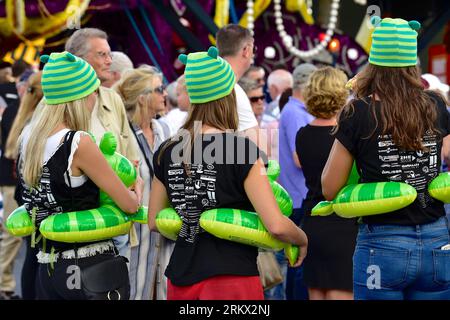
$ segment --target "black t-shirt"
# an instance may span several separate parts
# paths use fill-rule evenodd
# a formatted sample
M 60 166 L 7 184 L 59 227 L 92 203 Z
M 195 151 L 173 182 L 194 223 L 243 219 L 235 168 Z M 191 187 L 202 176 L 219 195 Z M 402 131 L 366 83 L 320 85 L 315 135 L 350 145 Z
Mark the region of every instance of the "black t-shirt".
M 438 136 L 431 133 L 423 137 L 423 144 L 428 148 L 428 152 L 418 151 L 410 151 L 400 150 L 391 139 L 391 135 L 383 135 L 380 126 L 374 132 L 376 121 L 370 108 L 376 108 L 377 119 L 380 119 L 380 102 L 371 103 L 371 98 L 353 101 L 353 111 L 342 117 L 339 122 L 339 127 L 336 137 L 348 150 L 354 156 L 360 177 L 360 183 L 391 181 L 404 182 L 414 187 L 417 191 L 417 198 L 412 204 L 405 208 L 389 213 L 362 218 L 364 223 L 409 225 L 413 225 L 430 223 L 445 215 L 443 203 L 431 197 L 427 190 L 429 184 L 439 173 L 441 165 L 441 157 L 442 137 L 450 133 L 450 117 L 443 100 L 433 94 L 429 94 L 437 106 L 429 106 L 437 108 L 438 114 L 435 127 L 442 132 L 442 136 Z M 405 117 L 409 115 L 405 112 Z
M 192 164 L 184 164 L 179 160 L 171 159 L 172 154 L 180 144 L 167 141 L 161 145 L 154 157 L 154 166 L 155 176 L 165 185 L 171 205 L 180 216 L 183 222 L 176 244 L 165 274 L 173 284 L 180 286 L 191 285 L 210 277 L 218 275 L 231 275 L 254 276 L 258 275 L 256 262 L 257 248 L 217 238 L 201 229 L 199 222 L 200 214 L 207 210 L 217 208 L 233 208 L 254 211 L 244 189 L 244 182 L 253 165 L 259 156 L 259 150 L 253 142 L 246 138 L 227 133 L 201 135 L 204 141 L 194 144 Z M 158 160 L 159 154 L 167 143 L 171 143 L 164 151 L 160 164 Z M 197 157 L 195 150 L 202 150 L 202 158 Z
M 335 138 L 331 133 L 333 126 L 316 126 L 308 125 L 299 129 L 296 136 L 296 152 L 299 158 L 305 178 L 306 185 L 308 192 L 303 204 L 305 214 L 310 215 L 313 207 L 319 202 L 325 200 L 322 192 L 321 179 L 321 175 L 326 163 Z

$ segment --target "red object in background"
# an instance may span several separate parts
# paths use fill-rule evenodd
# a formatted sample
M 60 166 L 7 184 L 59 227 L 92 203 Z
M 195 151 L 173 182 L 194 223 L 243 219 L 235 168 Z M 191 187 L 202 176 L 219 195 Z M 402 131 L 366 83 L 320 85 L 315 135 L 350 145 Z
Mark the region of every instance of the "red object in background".
M 428 69 L 430 73 L 436 76 L 444 83 L 448 84 L 450 79 L 450 55 L 447 51 L 446 45 L 441 44 L 439 45 L 434 45 L 429 48 L 429 52 Z
M 327 47 L 328 50 L 333 53 L 338 52 L 340 49 L 340 42 L 338 39 L 334 38 L 332 38 L 329 43 Z M 319 41 L 323 41 L 325 39 L 326 35 L 326 33 L 320 33 L 319 36 Z

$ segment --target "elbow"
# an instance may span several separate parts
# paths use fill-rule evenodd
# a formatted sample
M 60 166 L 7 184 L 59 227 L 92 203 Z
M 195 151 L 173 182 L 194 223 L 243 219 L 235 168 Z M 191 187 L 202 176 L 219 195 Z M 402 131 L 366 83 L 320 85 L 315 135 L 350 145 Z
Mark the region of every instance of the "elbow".
M 148 222 L 148 226 L 150 231 L 154 231 L 158 232 L 158 230 L 156 226 L 155 221 L 149 220 Z
M 323 184 L 322 189 L 322 193 L 324 197 L 327 201 L 332 201 L 335 197 L 336 195 L 337 194 L 325 186 Z
M 285 234 L 284 229 L 281 223 L 277 223 L 279 224 L 274 224 L 274 225 L 269 227 L 268 230 L 269 233 L 275 238 L 279 240 L 281 240 Z
M 324 174 L 322 174 L 321 181 L 322 193 L 324 197 L 327 201 L 331 201 L 332 200 L 335 198 L 337 192 L 334 190 L 328 181 L 329 181 Z

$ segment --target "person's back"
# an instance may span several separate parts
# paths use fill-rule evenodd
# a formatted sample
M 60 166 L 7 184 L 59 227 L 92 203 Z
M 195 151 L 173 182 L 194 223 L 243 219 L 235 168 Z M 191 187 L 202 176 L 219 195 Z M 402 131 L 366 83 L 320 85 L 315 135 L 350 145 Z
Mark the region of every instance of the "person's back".
M 304 234 L 282 215 L 271 193 L 267 178 L 261 175 L 262 166 L 258 148 L 249 139 L 227 132 L 227 130 L 236 130 L 238 126 L 234 88 L 235 76 L 229 64 L 217 55 L 217 50 L 212 46 L 207 52 L 196 53 L 180 56 L 180 60 L 186 65 L 186 85 L 192 109 L 180 135 L 163 144 L 154 157 L 155 175 L 149 205 L 149 226 L 154 231 L 156 227 L 156 214 L 166 206 L 167 200 L 181 218 L 182 224 L 170 261 L 165 273 L 168 278 L 168 299 L 263 299 L 263 293 L 256 262 L 257 248 L 242 244 L 220 239 L 204 231 L 200 226 L 200 215 L 206 210 L 216 208 L 231 208 L 257 211 L 270 233 L 277 229 L 276 236 L 283 241 L 302 245 L 301 254 L 306 254 Z M 212 74 L 230 80 L 219 86 L 203 80 Z M 300 257 L 295 265 L 300 264 L 304 257 Z M 261 201 L 267 201 L 269 205 L 265 207 Z M 203 83 L 200 88 L 195 83 Z M 197 131 L 199 121 L 201 128 Z
M 183 223 L 177 243 L 166 273 L 173 284 L 180 286 L 191 284 L 200 280 L 219 274 L 227 273 L 237 275 L 257 275 L 256 263 L 257 248 L 238 244 L 225 240 L 220 239 L 206 232 L 199 227 L 200 214 L 207 210 L 218 208 L 231 208 L 255 211 L 246 195 L 242 182 L 246 177 L 253 164 L 258 158 L 258 151 L 256 145 L 246 138 L 229 133 L 202 134 L 195 143 L 200 145 L 203 158 L 201 162 L 185 165 L 180 162 L 174 162 L 171 158 L 172 152 L 176 145 L 174 144 L 165 149 L 160 164 L 155 166 L 155 174 L 164 184 L 167 190 L 171 206 L 183 216 Z M 215 157 L 208 157 L 208 150 L 217 146 L 215 150 Z M 194 257 L 209 256 L 207 261 Z M 238 163 L 238 156 L 246 156 Z M 239 165 L 234 165 L 241 162 L 245 164 Z M 253 155 L 253 161 L 249 160 Z
M 304 176 L 302 171 L 295 162 L 295 140 L 297 132 L 300 128 L 305 126 L 315 118 L 308 113 L 303 101 L 302 91 L 308 80 L 310 74 L 317 69 L 314 65 L 308 64 L 302 64 L 297 66 L 293 73 L 293 95 L 288 100 L 281 113 L 279 125 L 279 156 L 281 171 L 279 178 L 280 183 L 289 193 L 293 199 L 294 205 L 294 210 L 301 208 L 302 202 L 306 195 L 306 191 Z
M 125 262 L 122 258 L 115 259 L 116 249 L 111 239 L 101 239 L 77 243 L 71 243 L 47 239 L 40 234 L 39 228 L 42 221 L 55 214 L 76 211 L 81 219 L 90 215 L 85 211 L 99 207 L 99 189 L 101 188 L 123 212 L 134 213 L 138 209 L 139 195 L 128 190 L 115 174 L 103 155 L 88 134 L 90 123 L 89 117 L 94 105 L 100 83 L 93 68 L 83 60 L 67 52 L 40 57 L 45 64 L 42 76 L 43 105 L 21 136 L 20 141 L 18 167 L 19 178 L 23 188 L 22 197 L 26 211 L 37 228 L 31 237 L 39 249 L 38 257 L 39 267 L 39 299 L 105 299 L 110 296 L 110 292 L 116 290 L 120 298 L 128 299 L 129 291 L 128 276 Z M 93 267 L 94 281 L 103 281 L 111 288 L 105 292 L 92 293 L 92 279 L 85 279 L 81 287 L 72 288 L 67 286 L 71 274 L 66 268 L 75 265 L 84 273 L 86 268 Z M 66 85 L 52 88 L 52 82 L 58 80 Z M 113 271 L 118 272 L 110 279 L 99 280 L 101 276 L 110 277 Z M 54 72 L 62 69 L 67 70 L 62 73 Z
M 360 183 L 388 181 L 407 183 L 418 192 L 415 201 L 402 209 L 383 214 L 363 217 L 360 225 L 354 257 L 354 266 L 353 270 L 355 299 L 450 299 L 450 276 L 444 266 L 450 265 L 450 256 L 444 248 L 450 242 L 443 202 L 431 197 L 428 191 L 429 182 L 439 175 L 441 159 L 441 149 L 447 150 L 450 130 L 450 118 L 442 98 L 424 91 L 417 66 L 417 31 L 421 26 L 417 21 L 372 17 L 375 27 L 369 60 L 370 64 L 358 75 L 353 86 L 357 98 L 347 106 L 339 119 L 335 142 L 322 176 L 322 191 L 327 200 L 333 199 L 347 179 L 354 159 L 360 174 Z M 389 46 L 384 45 L 384 37 L 391 37 L 393 43 Z M 372 272 L 375 281 L 370 282 Z M 399 47 L 405 48 L 400 52 Z

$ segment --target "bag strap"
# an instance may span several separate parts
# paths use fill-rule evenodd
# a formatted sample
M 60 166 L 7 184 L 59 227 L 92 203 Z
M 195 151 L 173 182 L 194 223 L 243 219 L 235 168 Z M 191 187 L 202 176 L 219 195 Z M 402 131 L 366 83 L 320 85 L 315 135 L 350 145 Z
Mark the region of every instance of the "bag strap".
M 153 168 L 152 165 L 152 161 L 147 156 L 151 154 L 151 150 L 149 145 L 143 133 L 142 129 L 138 126 L 130 122 L 130 127 L 133 129 L 131 130 L 135 136 L 139 146 L 144 156 L 144 159 L 149 169 L 150 173 L 151 180 L 153 180 L 154 174 Z

